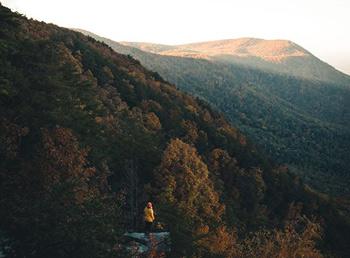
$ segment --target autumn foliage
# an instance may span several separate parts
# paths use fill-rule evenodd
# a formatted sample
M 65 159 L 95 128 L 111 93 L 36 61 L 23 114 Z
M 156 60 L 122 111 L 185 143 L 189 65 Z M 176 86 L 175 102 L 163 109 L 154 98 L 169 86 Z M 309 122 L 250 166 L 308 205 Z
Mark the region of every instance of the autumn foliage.
M 142 212 L 145 202 L 152 201 L 155 207 L 156 217 L 171 234 L 171 253 L 148 252 L 151 257 L 163 256 L 178 257 L 263 257 L 321 257 L 322 252 L 346 257 L 350 253 L 348 235 L 350 227 L 347 216 L 340 212 L 336 203 L 305 186 L 301 180 L 285 168 L 272 163 L 237 129 L 231 126 L 221 114 L 213 110 L 207 103 L 183 93 L 165 81 L 158 74 L 144 69 L 136 59 L 116 53 L 105 45 L 76 32 L 31 20 L 0 6 L 0 208 L 0 247 L 6 257 L 128 257 L 127 248 L 122 240 L 124 231 L 142 229 Z M 299 217 L 314 218 L 315 222 L 296 224 L 292 221 Z

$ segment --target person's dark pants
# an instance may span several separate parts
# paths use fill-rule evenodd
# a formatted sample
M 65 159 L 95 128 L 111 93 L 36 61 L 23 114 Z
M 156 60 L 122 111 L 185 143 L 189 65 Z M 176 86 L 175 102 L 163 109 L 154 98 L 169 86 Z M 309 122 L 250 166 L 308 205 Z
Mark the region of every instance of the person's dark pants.
M 145 233 L 148 234 L 150 233 L 152 229 L 152 224 L 154 223 L 145 221 Z

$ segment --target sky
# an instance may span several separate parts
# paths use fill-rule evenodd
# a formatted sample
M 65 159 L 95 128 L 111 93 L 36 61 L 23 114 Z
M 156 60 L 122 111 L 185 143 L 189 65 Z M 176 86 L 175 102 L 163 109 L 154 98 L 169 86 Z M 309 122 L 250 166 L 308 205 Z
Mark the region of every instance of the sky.
M 204 41 L 248 37 L 268 39 L 285 39 L 294 41 L 327 63 L 350 75 L 350 0 L 97 0 L 0 0 L 2 4 L 29 17 L 42 21 L 54 23 L 63 27 L 84 29 L 105 37 L 118 41 L 136 41 L 169 44 L 180 44 Z

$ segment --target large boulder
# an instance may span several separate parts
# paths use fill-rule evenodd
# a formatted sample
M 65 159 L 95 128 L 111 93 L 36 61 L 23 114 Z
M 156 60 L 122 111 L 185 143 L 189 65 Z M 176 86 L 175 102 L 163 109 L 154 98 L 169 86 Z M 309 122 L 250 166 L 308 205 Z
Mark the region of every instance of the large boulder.
M 128 232 L 123 235 L 123 239 L 124 245 L 127 251 L 133 256 L 138 256 L 143 254 L 147 254 L 151 252 L 162 253 L 167 253 L 171 251 L 170 232 L 161 232 L 151 233 L 147 234 L 138 232 Z

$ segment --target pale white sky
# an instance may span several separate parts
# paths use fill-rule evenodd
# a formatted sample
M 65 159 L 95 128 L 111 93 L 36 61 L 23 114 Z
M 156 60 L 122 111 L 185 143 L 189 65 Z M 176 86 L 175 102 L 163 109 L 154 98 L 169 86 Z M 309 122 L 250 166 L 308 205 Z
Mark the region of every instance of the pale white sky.
M 245 37 L 254 37 L 268 39 L 287 39 L 295 42 L 338 69 L 350 74 L 350 0 L 97 0 L 0 0 L 2 4 L 29 17 L 67 27 L 84 29 L 117 41 L 138 41 L 171 44 L 177 44 L 211 40 Z

